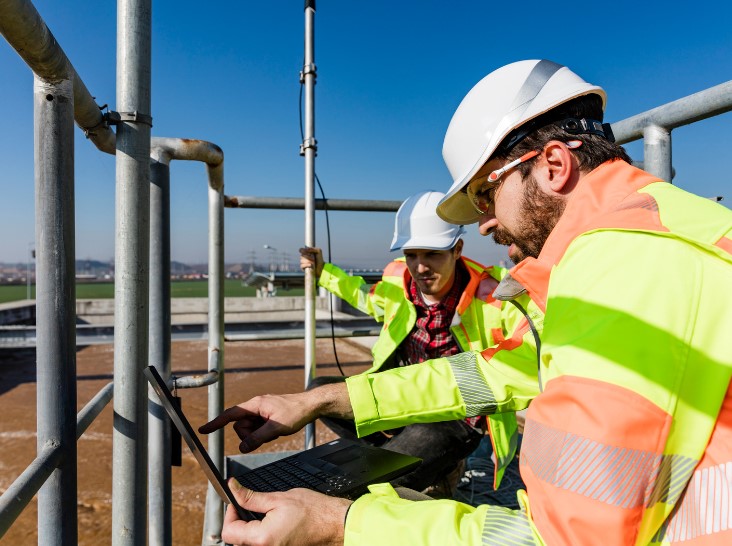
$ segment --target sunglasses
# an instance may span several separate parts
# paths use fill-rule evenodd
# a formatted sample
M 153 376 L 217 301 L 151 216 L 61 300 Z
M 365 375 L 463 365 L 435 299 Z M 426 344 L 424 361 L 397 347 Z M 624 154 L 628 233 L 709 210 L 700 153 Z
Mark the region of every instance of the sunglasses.
M 522 163 L 534 158 L 539 155 L 540 151 L 533 150 L 510 162 L 499 169 L 493 171 L 481 182 L 482 177 L 474 180 L 467 186 L 466 191 L 469 198 L 474 208 L 479 214 L 483 214 L 487 213 L 491 203 L 493 202 L 495 195 L 502 182 L 501 180 L 504 175 Z
M 540 154 L 541 150 L 531 150 L 517 159 L 510 162 L 499 169 L 493 171 L 484 179 L 481 177 L 475 179 L 466 187 L 466 192 L 475 210 L 480 214 L 485 214 L 494 200 L 496 193 L 502 182 L 503 176 L 519 165 L 532 159 Z M 581 146 L 582 142 L 578 140 L 570 140 L 564 144 L 570 149 L 575 149 Z

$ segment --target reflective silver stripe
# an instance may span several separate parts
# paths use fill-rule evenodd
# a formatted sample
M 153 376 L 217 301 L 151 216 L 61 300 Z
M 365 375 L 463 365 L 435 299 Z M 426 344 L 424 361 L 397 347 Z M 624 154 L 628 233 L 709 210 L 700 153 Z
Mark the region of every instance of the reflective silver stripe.
M 683 492 L 698 462 L 690 458 L 678 456 L 674 457 L 667 456 L 663 458 L 659 466 L 657 475 L 654 480 L 654 488 L 649 497 L 647 506 L 651 506 L 657 502 L 662 502 L 670 504 L 675 504 Z
M 466 405 L 466 416 L 471 417 L 479 415 L 485 415 L 494 414 L 497 406 L 494 394 L 480 372 L 475 354 L 471 352 L 463 352 L 448 358 L 461 395 Z
M 482 544 L 485 546 L 531 546 L 535 545 L 532 530 L 525 512 L 496 506 L 491 506 L 486 514 L 482 536 Z
M 714 466 L 698 470 L 694 472 L 682 499 L 675 509 L 671 517 L 667 520 L 653 539 L 651 543 L 680 543 L 700 537 L 725 532 L 729 533 L 726 543 L 732 543 L 732 461 Z
M 521 465 L 527 465 L 539 479 L 556 487 L 571 491 L 607 504 L 624 508 L 647 507 L 659 502 L 673 503 L 677 501 L 696 465 L 696 461 L 679 455 L 659 455 L 652 452 L 612 446 L 550 427 L 527 419 L 521 457 Z

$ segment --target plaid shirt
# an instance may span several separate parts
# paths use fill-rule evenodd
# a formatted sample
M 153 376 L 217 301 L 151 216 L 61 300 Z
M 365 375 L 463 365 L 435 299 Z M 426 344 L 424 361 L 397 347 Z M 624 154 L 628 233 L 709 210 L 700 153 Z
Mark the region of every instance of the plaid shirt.
M 462 352 L 450 331 L 450 326 L 461 297 L 470 280 L 470 276 L 462 262 L 458 261 L 456 265 L 455 278 L 452 288 L 443 300 L 431 306 L 425 303 L 413 279 L 411 279 L 409 287 L 409 299 L 414 304 L 417 314 L 417 319 L 414 327 L 399 349 L 400 355 L 400 366 L 404 366 L 423 362 L 431 359 L 450 356 Z M 466 423 L 471 426 L 480 428 L 484 418 L 480 416 L 465 418 Z
M 435 358 L 451 356 L 460 352 L 460 348 L 450 332 L 450 327 L 461 296 L 469 282 L 469 275 L 463 263 L 458 261 L 456 265 L 455 278 L 453 285 L 448 294 L 438 303 L 429 305 L 424 301 L 417 287 L 416 282 L 412 279 L 409 286 L 409 298 L 416 308 L 417 316 L 415 325 L 410 333 L 404 341 L 401 348 L 402 365 L 416 364 Z

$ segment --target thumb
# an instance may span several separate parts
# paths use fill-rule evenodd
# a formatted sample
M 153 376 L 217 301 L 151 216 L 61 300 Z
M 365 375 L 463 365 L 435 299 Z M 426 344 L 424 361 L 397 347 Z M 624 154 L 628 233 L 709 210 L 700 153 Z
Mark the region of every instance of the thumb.
M 228 483 L 231 490 L 238 503 L 241 507 L 254 512 L 265 514 L 273 508 L 274 504 L 268 493 L 256 492 L 241 485 L 235 478 L 231 478 Z

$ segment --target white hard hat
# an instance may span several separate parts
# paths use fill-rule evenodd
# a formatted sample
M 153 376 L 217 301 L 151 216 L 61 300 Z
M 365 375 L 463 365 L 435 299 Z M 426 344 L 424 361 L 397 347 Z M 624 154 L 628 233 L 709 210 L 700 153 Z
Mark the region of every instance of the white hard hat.
M 390 249 L 392 251 L 411 249 L 450 250 L 465 232 L 465 227 L 445 222 L 436 213 L 436 208 L 441 199 L 445 197 L 445 193 L 433 191 L 424 191 L 411 196 L 403 202 L 396 214 L 394 235 Z
M 566 67 L 547 60 L 528 60 L 513 63 L 502 67 L 489 74 L 476 84 L 464 98 L 453 116 L 446 133 L 443 145 L 443 157 L 454 182 L 446 196 L 437 207 L 437 214 L 446 221 L 457 224 L 469 224 L 478 221 L 479 216 L 466 194 L 462 190 L 489 159 L 507 135 L 530 120 L 572 99 L 589 94 L 599 94 L 604 109 L 607 96 L 603 89 L 588 83 Z

